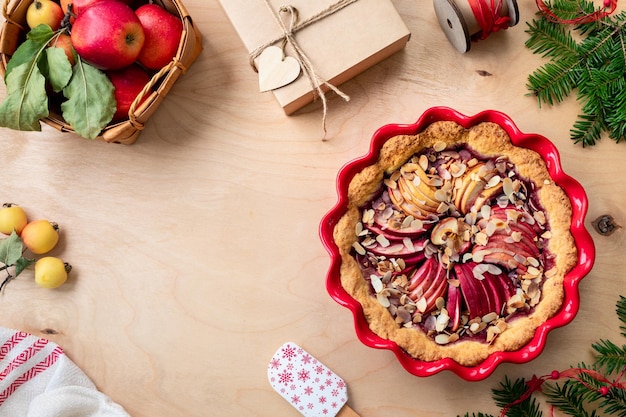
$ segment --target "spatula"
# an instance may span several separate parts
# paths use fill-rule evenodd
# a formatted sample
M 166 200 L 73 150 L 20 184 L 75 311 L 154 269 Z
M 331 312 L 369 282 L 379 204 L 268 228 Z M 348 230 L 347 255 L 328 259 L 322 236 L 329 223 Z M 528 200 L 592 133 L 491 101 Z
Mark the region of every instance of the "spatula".
M 306 417 L 359 417 L 359 415 L 346 404 L 348 398 L 347 393 L 347 387 L 344 381 L 337 375 L 298 345 L 289 341 L 278 349 L 268 365 L 268 378 L 271 385 L 280 395 Z

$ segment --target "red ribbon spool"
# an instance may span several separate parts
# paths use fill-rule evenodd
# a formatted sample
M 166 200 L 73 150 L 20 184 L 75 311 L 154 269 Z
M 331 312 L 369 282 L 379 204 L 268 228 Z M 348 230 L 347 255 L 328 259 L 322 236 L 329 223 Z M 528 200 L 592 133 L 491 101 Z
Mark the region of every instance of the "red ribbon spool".
M 472 42 L 486 39 L 491 33 L 514 26 L 519 22 L 519 11 L 516 0 L 433 0 L 434 9 L 441 27 L 451 44 L 462 53 L 469 52 Z

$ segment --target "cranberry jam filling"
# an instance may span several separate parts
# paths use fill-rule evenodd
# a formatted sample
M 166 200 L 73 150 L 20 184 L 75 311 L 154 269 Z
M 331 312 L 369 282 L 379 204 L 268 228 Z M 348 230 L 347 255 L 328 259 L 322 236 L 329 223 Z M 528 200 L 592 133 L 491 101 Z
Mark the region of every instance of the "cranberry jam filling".
M 361 220 L 356 227 L 357 240 L 353 245 L 355 257 L 359 263 L 364 277 L 371 285 L 372 294 L 392 315 L 399 326 L 420 328 L 441 345 L 468 338 L 481 340 L 490 343 L 507 328 L 507 322 L 517 316 L 529 313 L 540 300 L 543 280 L 555 272 L 546 243 L 551 235 L 544 210 L 540 206 L 532 183 L 521 177 L 507 158 L 484 158 L 467 147 L 446 148 L 442 142 L 414 156 L 384 180 L 381 190 L 363 210 Z

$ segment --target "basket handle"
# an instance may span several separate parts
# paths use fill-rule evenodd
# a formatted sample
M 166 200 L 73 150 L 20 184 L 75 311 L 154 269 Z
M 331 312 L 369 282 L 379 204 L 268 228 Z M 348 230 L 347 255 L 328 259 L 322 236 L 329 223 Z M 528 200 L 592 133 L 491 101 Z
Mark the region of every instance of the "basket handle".
M 13 10 L 12 9 L 9 13 L 9 6 L 12 1 L 13 0 L 4 0 L 3 5 L 2 13 L 6 20 L 20 29 L 24 31 L 28 30 L 21 24 L 12 19 L 11 16 L 13 12 Z
M 140 92 L 131 104 L 129 111 L 129 121 L 136 129 L 141 130 L 144 128 L 144 123 L 138 121 L 135 115 L 136 109 L 140 102 L 149 94 L 151 90 L 163 76 L 175 67 L 180 69 L 181 73 L 185 73 L 187 69 L 183 63 L 176 57 L 170 62 L 170 63 L 157 72 Z

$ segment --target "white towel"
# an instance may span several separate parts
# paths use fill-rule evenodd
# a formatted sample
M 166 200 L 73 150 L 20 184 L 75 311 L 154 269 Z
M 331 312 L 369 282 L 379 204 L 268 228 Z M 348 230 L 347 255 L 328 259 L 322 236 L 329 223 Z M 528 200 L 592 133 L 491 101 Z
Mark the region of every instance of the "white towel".
M 64 353 L 61 347 L 55 343 L 23 332 L 0 327 L 0 417 L 130 417 L 124 409 L 98 390 L 90 379 Z

